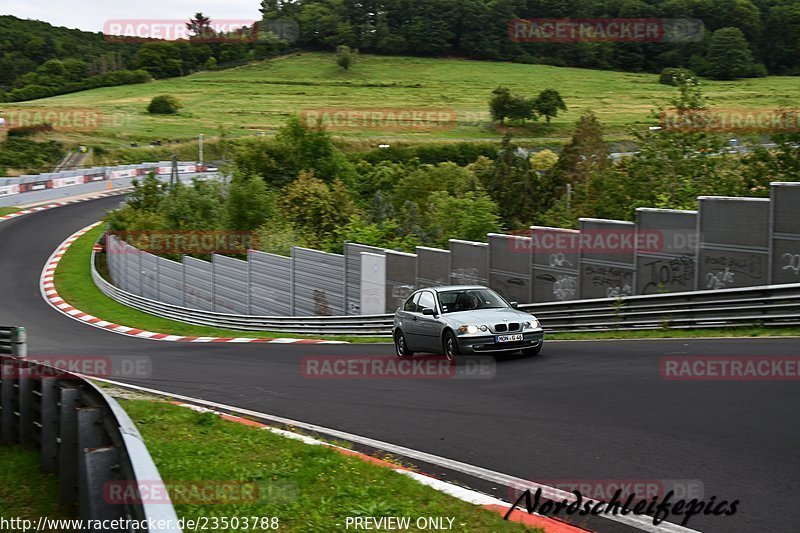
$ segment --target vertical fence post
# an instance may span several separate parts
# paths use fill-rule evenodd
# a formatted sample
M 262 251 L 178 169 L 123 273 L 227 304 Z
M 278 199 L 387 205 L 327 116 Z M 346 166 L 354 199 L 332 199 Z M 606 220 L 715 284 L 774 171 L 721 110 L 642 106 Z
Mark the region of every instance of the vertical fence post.
M 59 433 L 60 438 L 59 457 L 60 504 L 65 505 L 77 502 L 77 494 L 79 482 L 78 467 L 78 442 L 77 411 L 79 392 L 77 388 L 62 388 L 60 392 Z
M 35 420 L 33 400 L 35 382 L 35 378 L 31 376 L 33 370 L 24 363 L 20 363 L 18 367 L 20 373 L 18 382 L 19 398 L 19 443 L 24 447 L 32 447 L 34 444 L 34 427 Z
M 56 379 L 51 377 L 46 377 L 42 379 L 41 388 L 41 418 L 40 441 L 41 466 L 44 472 L 49 473 L 57 472 L 58 466 L 58 411 L 59 391 Z

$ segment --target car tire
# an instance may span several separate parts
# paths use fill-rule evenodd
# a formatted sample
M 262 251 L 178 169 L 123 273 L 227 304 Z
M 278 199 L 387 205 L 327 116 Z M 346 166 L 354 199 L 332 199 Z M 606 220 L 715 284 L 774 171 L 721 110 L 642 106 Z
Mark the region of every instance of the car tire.
M 400 359 L 406 359 L 411 357 L 415 354 L 408 349 L 406 341 L 403 332 L 398 330 L 395 335 L 395 344 L 396 356 Z
M 542 351 L 543 345 L 541 342 L 537 347 L 533 348 L 524 349 L 522 350 L 522 354 L 526 357 L 532 357 L 540 355 L 541 351 Z
M 451 331 L 446 331 L 443 337 L 443 354 L 450 363 L 455 363 L 459 352 L 457 340 L 453 332 Z

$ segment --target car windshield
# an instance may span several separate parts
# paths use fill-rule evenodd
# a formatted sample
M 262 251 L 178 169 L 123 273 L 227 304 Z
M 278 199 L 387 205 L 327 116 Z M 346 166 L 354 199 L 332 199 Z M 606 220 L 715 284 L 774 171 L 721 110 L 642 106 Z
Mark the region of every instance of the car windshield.
M 449 313 L 472 310 L 509 308 L 508 304 L 496 293 L 488 289 L 465 289 L 461 290 L 457 290 L 438 292 L 440 306 L 443 313 Z

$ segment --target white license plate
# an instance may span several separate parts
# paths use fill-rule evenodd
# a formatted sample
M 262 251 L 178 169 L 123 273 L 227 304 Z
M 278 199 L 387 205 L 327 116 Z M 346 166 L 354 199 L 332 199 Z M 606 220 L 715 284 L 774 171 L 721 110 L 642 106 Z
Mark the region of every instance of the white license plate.
M 524 337 L 523 334 L 516 334 L 512 335 L 504 335 L 496 337 L 496 343 L 514 342 L 523 341 Z

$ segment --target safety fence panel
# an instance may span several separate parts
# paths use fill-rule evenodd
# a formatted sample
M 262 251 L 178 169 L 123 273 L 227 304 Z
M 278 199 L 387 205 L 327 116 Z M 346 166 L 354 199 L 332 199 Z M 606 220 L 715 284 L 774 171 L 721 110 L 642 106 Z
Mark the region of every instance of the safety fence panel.
M 140 257 L 141 251 L 125 242 L 122 242 L 120 254 L 124 266 L 123 277 L 125 285 L 123 288 L 129 292 L 139 295 L 141 295 L 141 280 Z
M 386 251 L 385 255 L 386 259 L 386 304 L 385 313 L 394 313 L 417 288 L 417 255 L 400 252 L 390 251 Z
M 347 315 L 354 315 L 365 314 L 361 309 L 361 269 L 362 253 L 365 252 L 376 254 L 381 254 L 385 251 L 381 248 L 354 243 L 346 242 L 344 246 L 344 254 L 346 261 L 346 295 Z
M 293 247 L 292 254 L 294 267 L 293 284 L 293 314 L 299 316 L 345 316 L 345 259 L 343 255 L 334 254 L 297 247 Z
M 362 315 L 378 315 L 384 313 L 386 306 L 386 256 L 382 253 L 361 252 L 360 271 L 361 276 L 360 285 L 360 309 Z
M 140 266 L 140 280 L 141 296 L 151 299 L 159 300 L 158 285 L 158 272 L 159 264 L 158 257 L 152 254 L 145 252 L 141 252 L 139 256 Z
M 236 259 L 223 255 L 216 254 L 211 257 L 214 277 L 214 312 L 240 314 L 245 315 L 250 314 L 249 303 L 249 297 L 248 262 Z
M 183 273 L 183 264 L 164 258 L 159 258 L 158 267 L 158 285 L 159 301 L 169 304 L 183 306 L 184 302 Z
M 488 285 L 489 271 L 489 245 L 484 243 L 450 239 L 450 282 L 455 285 Z
M 772 240 L 771 277 L 771 284 L 800 283 L 800 182 L 776 182 L 772 184 L 771 201 Z
M 434 287 L 435 286 L 448 285 L 450 281 L 450 252 L 447 250 L 425 247 L 416 247 L 417 265 L 417 280 L 416 284 L 418 288 Z
M 532 226 L 530 230 L 530 247 L 532 290 L 532 300 L 536 303 L 556 302 L 576 300 L 578 296 L 578 273 L 580 238 L 580 232 L 576 230 L 538 226 Z
M 250 284 L 251 314 L 262 316 L 290 316 L 292 312 L 291 305 L 292 281 L 292 259 L 288 257 L 251 250 L 249 254 L 250 274 Z
M 636 276 L 636 294 L 653 294 L 692 291 L 694 287 L 696 272 L 697 238 L 697 212 L 659 209 L 639 208 L 637 212 Z
M 765 198 L 711 197 L 699 197 L 699 234 L 698 269 L 695 290 L 717 290 L 727 288 L 737 288 L 766 285 L 769 283 L 770 200 Z
M 634 223 L 614 220 L 583 218 L 580 221 L 580 243 L 579 294 L 581 299 L 629 297 L 634 294 L 634 265 L 636 232 Z
M 213 271 L 211 263 L 190 257 L 185 256 L 183 259 L 184 273 L 185 306 L 194 309 L 209 311 L 214 311 L 213 306 Z
M 531 238 L 523 236 L 494 234 L 488 234 L 489 256 L 489 286 L 509 301 L 513 301 L 526 303 L 532 301 L 531 264 Z

